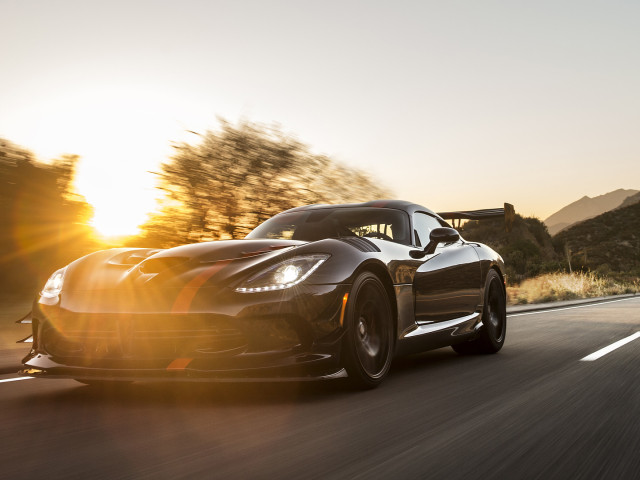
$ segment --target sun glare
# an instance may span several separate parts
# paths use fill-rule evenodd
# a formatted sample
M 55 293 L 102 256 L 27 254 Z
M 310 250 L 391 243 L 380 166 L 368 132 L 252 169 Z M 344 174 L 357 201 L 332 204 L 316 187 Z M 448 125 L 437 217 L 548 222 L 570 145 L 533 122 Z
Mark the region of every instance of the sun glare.
M 143 175 L 147 172 L 129 172 L 129 177 L 127 181 L 119 182 L 109 175 L 105 175 L 106 179 L 101 179 L 100 170 L 95 170 L 89 164 L 84 169 L 82 164 L 76 179 L 76 189 L 93 208 L 93 217 L 89 222 L 102 237 L 116 237 L 134 235 L 139 233 L 139 226 L 147 220 L 149 213 L 156 207 L 157 190 L 152 186 L 153 180 L 151 174 Z
M 112 85 L 57 97 L 51 100 L 31 117 L 37 119 L 31 132 L 34 139 L 26 144 L 43 146 L 39 151 L 44 157 L 53 158 L 65 152 L 81 155 L 77 166 L 75 188 L 94 208 L 94 216 L 91 223 L 100 235 L 107 237 L 135 235 L 139 227 L 155 207 L 158 194 L 155 184 L 156 178 L 150 171 L 157 171 L 159 164 L 167 159 L 171 152 L 170 142 L 182 140 L 186 128 L 177 120 L 186 117 L 189 104 L 177 96 L 173 98 L 169 92 L 155 92 L 150 89 L 119 88 Z
M 148 213 L 155 209 L 158 192 L 154 187 L 154 176 L 138 167 L 133 158 L 128 166 L 106 161 L 98 162 L 93 159 L 82 160 L 78 168 L 75 185 L 77 190 L 93 208 L 93 217 L 90 222 L 99 234 L 105 237 L 115 237 L 139 234 L 138 227 L 147 220 Z
M 149 174 L 145 175 L 146 172 L 122 172 L 127 179 L 119 182 L 107 173 L 101 175 L 102 171 L 88 162 L 81 164 L 76 177 L 75 185 L 77 190 L 93 208 L 93 218 L 89 221 L 100 236 L 107 237 L 118 237 L 139 234 L 139 226 L 147 220 L 148 215 L 156 206 L 157 191 L 153 186 L 153 177 Z
M 156 187 L 156 176 L 149 172 L 158 171 L 159 165 L 171 156 L 173 143 L 194 141 L 193 131 L 205 131 L 215 119 L 214 112 L 199 97 L 183 90 L 144 84 L 128 83 L 97 82 L 80 89 L 59 89 L 55 96 L 46 96 L 36 99 L 21 110 L 16 122 L 28 125 L 21 136 L 16 136 L 16 142 L 29 147 L 41 160 L 52 160 L 66 153 L 79 155 L 80 159 L 76 169 L 75 188 L 93 208 L 94 216 L 91 223 L 100 235 L 107 237 L 133 235 L 139 232 L 138 227 L 157 206 L 156 201 L 160 193 Z M 216 105 L 225 105 L 222 98 Z
M 91 203 L 94 209 L 94 215 L 90 223 L 101 236 L 106 237 L 118 237 L 132 235 L 139 233 L 138 227 L 146 220 L 147 216 L 148 208 L 139 208 L 142 205 L 147 204 L 146 199 L 140 199 L 132 204 L 129 204 L 130 198 L 125 198 L 113 199 L 108 197 L 98 198 L 94 197 Z M 132 208 L 133 205 L 139 205 L 137 208 Z

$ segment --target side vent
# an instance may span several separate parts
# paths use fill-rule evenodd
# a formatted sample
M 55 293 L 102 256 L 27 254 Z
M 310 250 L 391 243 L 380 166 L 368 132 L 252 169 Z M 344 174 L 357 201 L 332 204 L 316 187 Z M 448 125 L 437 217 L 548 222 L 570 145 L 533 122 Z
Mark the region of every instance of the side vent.
M 380 249 L 372 242 L 365 238 L 360 237 L 356 236 L 350 236 L 346 237 L 341 237 L 340 240 L 351 245 L 352 246 L 363 252 L 380 252 Z

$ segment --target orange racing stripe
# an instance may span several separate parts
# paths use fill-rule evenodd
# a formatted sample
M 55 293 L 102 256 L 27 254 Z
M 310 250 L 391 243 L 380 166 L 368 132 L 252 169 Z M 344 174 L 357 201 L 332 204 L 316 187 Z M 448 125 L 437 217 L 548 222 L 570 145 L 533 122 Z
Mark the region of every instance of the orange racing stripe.
M 186 285 L 182 289 L 178 295 L 171 309 L 171 313 L 188 313 L 192 301 L 201 286 L 211 277 L 231 262 L 231 260 L 226 260 L 217 262 L 209 268 L 205 270 L 195 277 Z
M 174 360 L 166 367 L 167 372 L 168 371 L 179 371 L 184 370 L 193 359 L 191 358 L 178 358 Z

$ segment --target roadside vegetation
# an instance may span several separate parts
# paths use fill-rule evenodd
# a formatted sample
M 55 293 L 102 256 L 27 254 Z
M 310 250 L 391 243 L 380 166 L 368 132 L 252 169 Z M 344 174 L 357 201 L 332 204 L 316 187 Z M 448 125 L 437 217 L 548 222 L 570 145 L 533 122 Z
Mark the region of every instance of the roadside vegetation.
M 633 282 L 624 282 L 617 281 L 610 277 L 604 277 L 592 272 L 556 272 L 547 273 L 523 280 L 519 284 L 507 286 L 507 300 L 509 305 L 516 305 L 588 298 L 634 293 L 640 293 L 640 284 L 637 280 Z
M 92 207 L 72 188 L 78 156 L 66 155 L 47 163 L 41 162 L 29 151 L 6 140 L 0 138 L 0 287 L 3 293 L 29 291 L 42 285 L 52 271 L 89 252 L 98 249 L 99 245 L 92 237 L 89 222 L 92 216 Z
M 640 292 L 640 202 L 606 213 L 575 225 L 551 237 L 545 224 L 536 218 L 517 215 L 512 230 L 506 233 L 501 221 L 468 222 L 462 228 L 462 235 L 468 240 L 486 243 L 502 255 L 506 263 L 508 303 L 513 304 L 537 303 Z

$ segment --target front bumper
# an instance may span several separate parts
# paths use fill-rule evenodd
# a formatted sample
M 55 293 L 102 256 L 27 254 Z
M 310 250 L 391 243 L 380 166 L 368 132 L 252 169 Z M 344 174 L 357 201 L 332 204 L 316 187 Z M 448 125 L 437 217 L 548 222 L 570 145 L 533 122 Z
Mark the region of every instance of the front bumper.
M 34 339 L 32 351 L 22 360 L 26 367 L 21 374 L 36 377 L 78 379 L 82 380 L 239 381 L 291 379 L 302 380 L 333 378 L 345 375 L 340 362 L 343 329 L 340 323 L 342 297 L 349 287 L 344 285 L 320 285 L 287 293 L 285 298 L 280 291 L 278 299 L 269 293 L 216 295 L 215 303 L 194 312 L 153 312 L 149 305 L 139 304 L 109 312 L 111 295 L 70 294 L 52 305 L 48 299 L 36 301 L 32 312 Z

